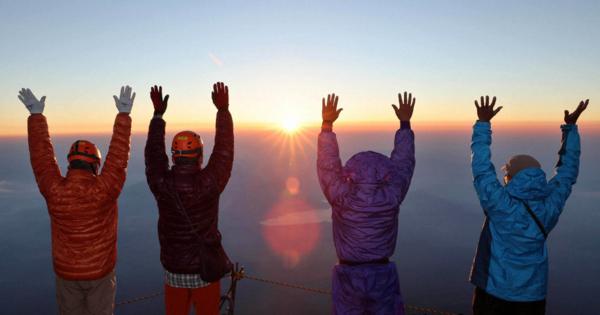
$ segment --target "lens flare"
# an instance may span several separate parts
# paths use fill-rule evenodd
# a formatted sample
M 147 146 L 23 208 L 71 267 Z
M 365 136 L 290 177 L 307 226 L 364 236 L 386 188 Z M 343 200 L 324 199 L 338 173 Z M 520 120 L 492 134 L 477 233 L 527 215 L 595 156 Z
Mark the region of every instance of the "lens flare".
M 300 189 L 300 182 L 297 177 L 291 176 L 292 177 L 288 177 L 285 184 L 287 192 L 292 195 L 296 195 L 299 193 Z
M 263 222 L 276 221 L 277 218 L 298 216 L 302 219 L 295 222 L 288 222 L 277 224 L 262 224 L 262 233 L 264 238 L 271 249 L 275 253 L 282 259 L 283 266 L 290 269 L 294 268 L 301 262 L 302 258 L 311 253 L 314 249 L 321 235 L 321 227 L 317 215 L 310 205 L 303 200 L 297 197 L 284 197 L 276 203 L 266 216 Z

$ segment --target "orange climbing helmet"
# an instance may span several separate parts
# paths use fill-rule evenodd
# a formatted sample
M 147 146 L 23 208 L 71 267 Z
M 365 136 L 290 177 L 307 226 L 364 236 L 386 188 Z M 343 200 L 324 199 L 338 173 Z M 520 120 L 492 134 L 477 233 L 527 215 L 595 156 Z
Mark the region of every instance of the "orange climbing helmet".
M 68 161 L 71 162 L 77 160 L 83 161 L 94 165 L 99 167 L 101 160 L 101 153 L 99 149 L 92 142 L 85 140 L 76 140 L 71 146 L 68 156 Z
M 183 131 L 176 134 L 173 139 L 171 148 L 172 158 L 178 158 L 182 157 L 187 158 L 198 158 L 202 156 L 203 150 L 203 141 L 199 135 L 191 131 Z

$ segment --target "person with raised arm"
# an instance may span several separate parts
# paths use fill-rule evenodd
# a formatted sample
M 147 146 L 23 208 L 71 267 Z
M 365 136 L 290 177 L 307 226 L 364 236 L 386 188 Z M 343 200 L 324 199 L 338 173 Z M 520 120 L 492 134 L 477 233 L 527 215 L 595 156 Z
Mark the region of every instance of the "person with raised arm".
M 56 276 L 56 297 L 60 315 L 78 315 L 83 314 L 106 315 L 113 314 L 116 285 L 115 267 L 117 255 L 117 221 L 118 211 L 117 200 L 125 181 L 130 148 L 131 119 L 130 114 L 135 96 L 130 87 L 121 87 L 120 97 L 114 96 L 116 106 L 119 112 L 115 119 L 112 137 L 104 165 L 100 171 L 101 159 L 100 150 L 90 141 L 78 140 L 73 143 L 67 156 L 69 164 L 67 175 L 63 177 L 56 160 L 45 117 L 43 113 L 45 105 L 45 95 L 39 101 L 29 89 L 22 89 L 19 93 L 19 97 L 31 114 L 28 119 L 28 139 L 31 164 L 40 192 L 46 201 L 51 222 L 53 266 Z
M 217 110 L 215 144 L 207 165 L 203 169 L 203 141 L 199 135 L 191 131 L 181 131 L 172 138 L 171 157 L 174 166 L 169 167 L 169 160 L 165 151 L 165 122 L 162 117 L 166 110 L 169 96 L 162 97 L 162 87 L 154 86 L 151 90 L 150 94 L 154 107 L 154 115 L 150 123 L 145 150 L 146 176 L 148 184 L 156 199 L 159 213 L 158 232 L 161 251 L 160 258 L 164 270 L 165 280 L 165 306 L 167 315 L 187 315 L 193 303 L 196 314 L 218 314 L 220 298 L 220 279 L 232 270 L 232 265 L 221 244 L 221 235 L 218 229 L 219 199 L 230 177 L 234 159 L 234 138 L 232 117 L 229 111 L 228 87 L 220 82 L 213 85 L 212 100 Z
M 334 243 L 339 263 L 334 266 L 332 273 L 333 314 L 404 314 L 404 306 L 395 263 L 390 261 L 395 249 L 398 230 L 398 222 L 399 208 L 409 188 L 415 166 L 414 134 L 410 123 L 416 100 L 412 95 L 404 92 L 404 97 L 399 93 L 399 106 L 392 105 L 401 126 L 396 132 L 393 150 L 390 157 L 371 151 L 356 153 L 343 167 L 339 154 L 339 149 L 333 126 L 342 110 L 337 108 L 339 97 L 333 94 L 322 100 L 322 126 L 318 141 L 317 171 L 321 188 L 326 198 L 332 207 L 332 219 Z
M 565 110 L 564 120 L 565 124 L 561 126 L 562 134 L 562 145 L 559 151 L 559 158 L 553 178 L 548 182 L 540 164 L 533 156 L 522 154 L 511 157 L 504 167 L 504 186 L 497 178 L 496 171 L 491 159 L 492 130 L 490 121 L 503 107 L 495 108 L 496 97 L 481 96 L 480 103 L 475 101 L 478 119 L 473 128 L 472 145 L 472 169 L 474 185 L 485 215 L 485 219 L 470 276 L 470 282 L 476 286 L 473 299 L 473 311 L 474 315 L 519 314 L 537 315 L 545 313 L 548 273 L 548 257 L 546 241 L 548 234 L 556 225 L 578 176 L 580 152 L 580 139 L 576 123 L 581 113 L 587 108 L 589 100 L 581 101 L 573 114 Z

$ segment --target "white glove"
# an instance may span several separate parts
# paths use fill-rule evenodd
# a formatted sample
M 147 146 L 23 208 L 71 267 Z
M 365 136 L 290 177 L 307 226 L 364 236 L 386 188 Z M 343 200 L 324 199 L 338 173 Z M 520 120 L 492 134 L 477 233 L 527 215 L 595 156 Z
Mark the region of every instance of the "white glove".
M 25 106 L 29 110 L 30 114 L 42 114 L 45 106 L 45 102 L 46 96 L 43 96 L 39 101 L 35 96 L 30 89 L 23 88 L 19 93 L 18 97 Z
M 119 99 L 115 94 L 113 97 L 115 101 L 117 109 L 118 109 L 120 113 L 130 113 L 132 109 L 134 99 L 135 99 L 136 94 L 134 92 L 132 96 L 132 88 L 129 86 L 123 86 L 125 87 L 121 87 L 120 95 Z

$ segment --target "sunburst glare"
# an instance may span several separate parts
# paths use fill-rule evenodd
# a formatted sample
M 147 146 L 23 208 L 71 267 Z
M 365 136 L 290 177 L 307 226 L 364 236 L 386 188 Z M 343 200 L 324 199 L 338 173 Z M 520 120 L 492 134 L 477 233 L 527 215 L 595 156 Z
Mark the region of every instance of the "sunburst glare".
M 281 126 L 282 130 L 286 133 L 291 134 L 297 132 L 300 127 L 300 122 L 294 117 L 287 117 L 282 121 Z

